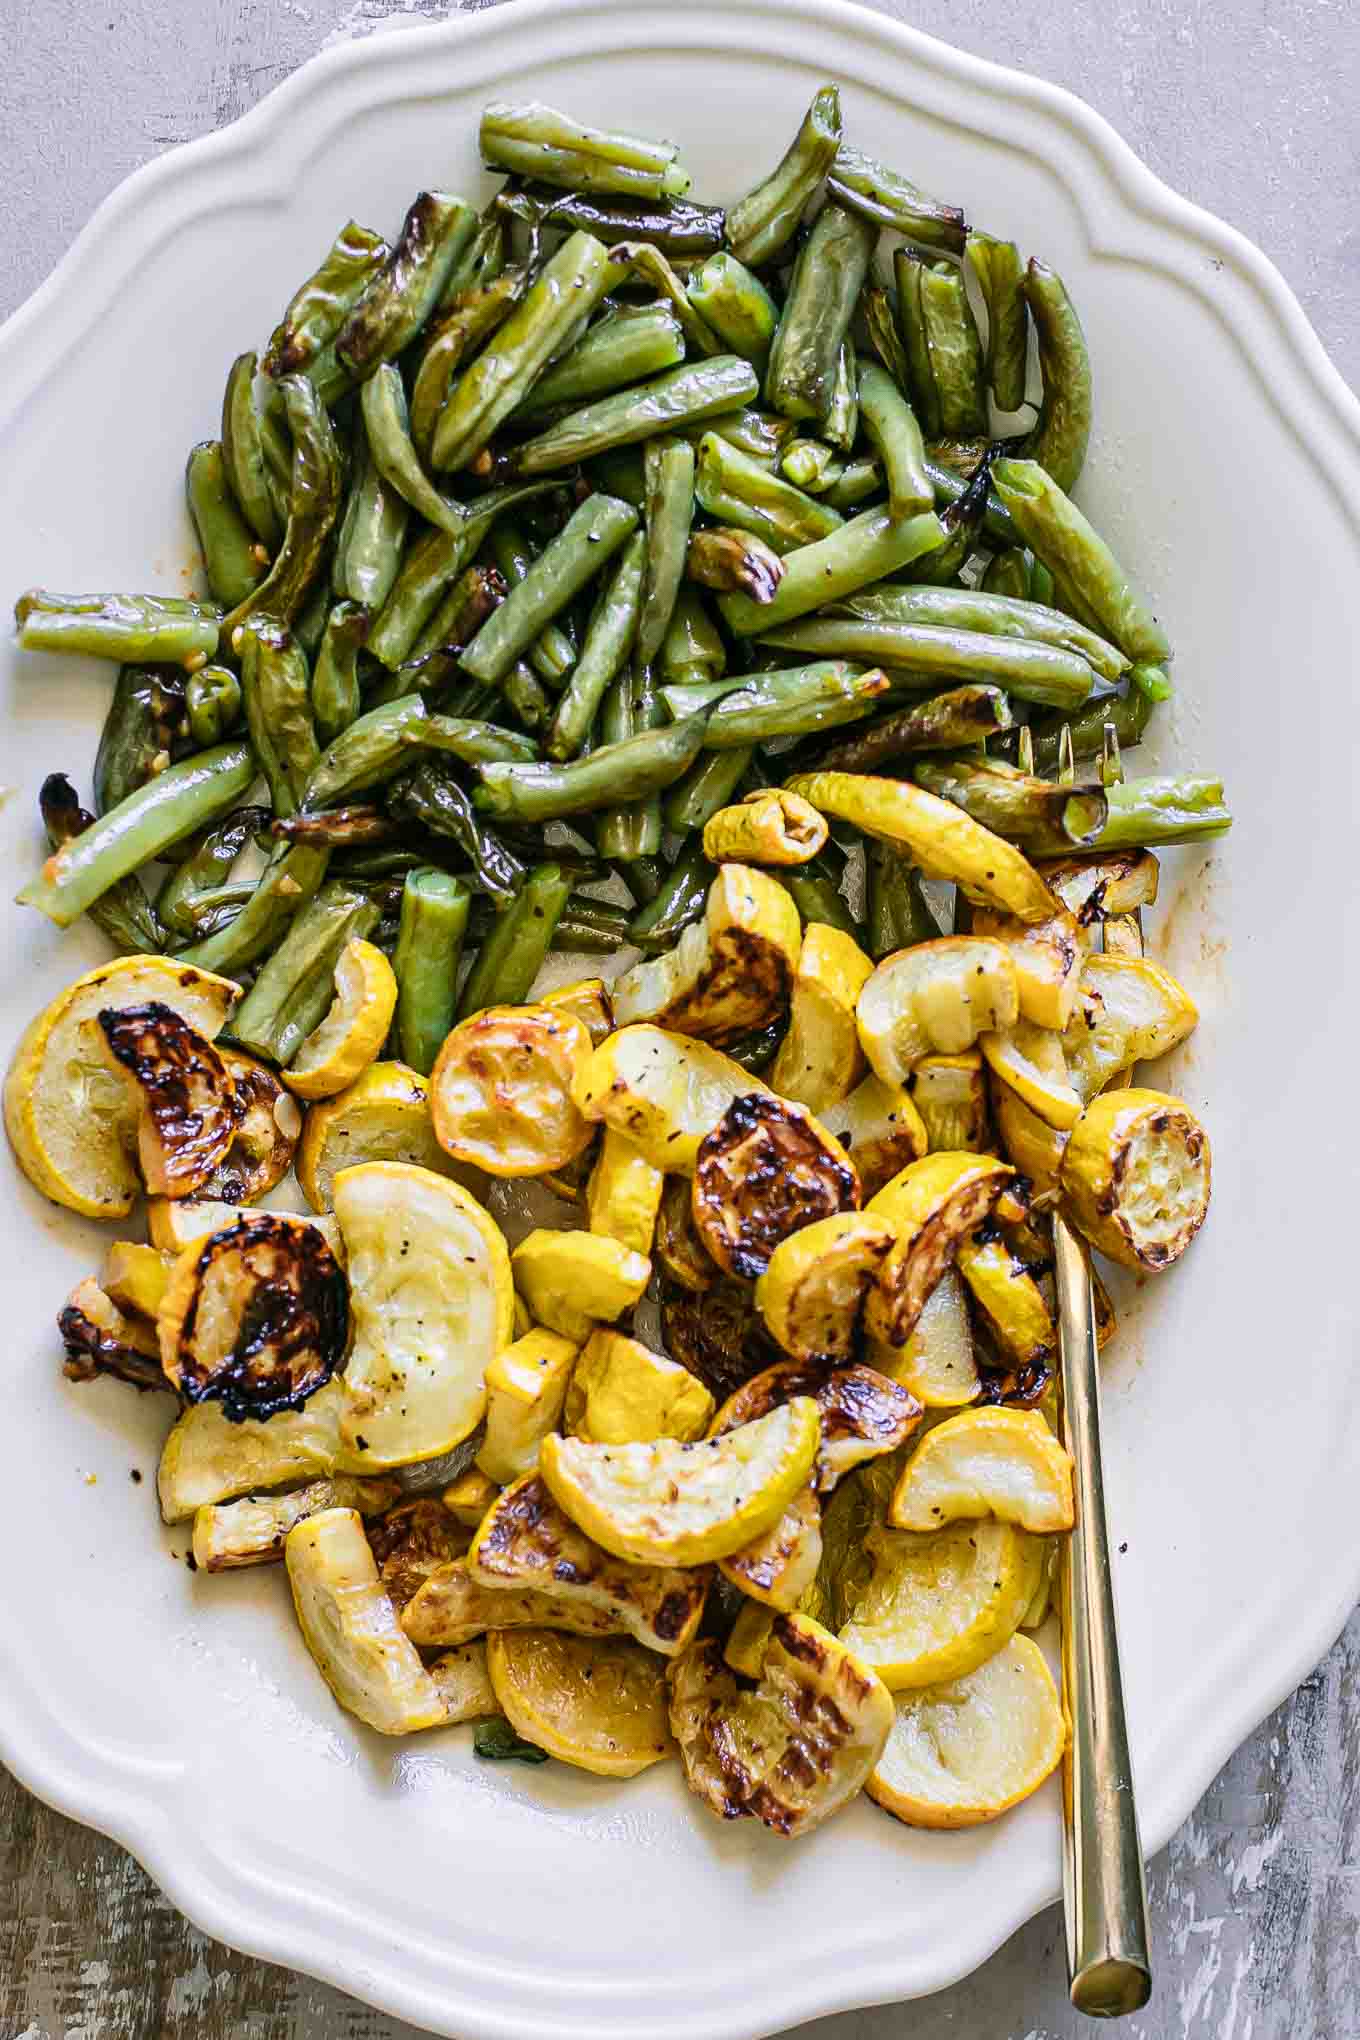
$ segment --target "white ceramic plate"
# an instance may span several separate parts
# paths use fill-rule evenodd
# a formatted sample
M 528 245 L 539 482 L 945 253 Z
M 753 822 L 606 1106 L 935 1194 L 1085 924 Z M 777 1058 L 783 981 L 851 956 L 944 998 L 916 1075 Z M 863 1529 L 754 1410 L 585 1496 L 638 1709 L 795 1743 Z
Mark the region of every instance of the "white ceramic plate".
M 528 1 L 326 54 L 231 129 L 160 160 L 110 198 L 51 280 L 0 335 L 0 553 L 7 586 L 180 588 L 190 552 L 179 479 L 189 443 L 212 432 L 229 359 L 266 336 L 282 304 L 349 212 L 392 231 L 419 184 L 487 190 L 474 150 L 482 100 L 533 91 L 608 125 L 658 126 L 680 141 L 702 197 L 733 197 L 782 149 L 816 83 L 840 79 L 850 134 L 1059 268 L 1076 292 L 1098 369 L 1098 427 L 1082 498 L 1158 598 L 1178 648 L 1178 697 L 1155 756 L 1224 773 L 1240 825 L 1210 859 L 1168 860 L 1162 951 L 1203 1003 L 1202 1029 L 1171 1075 L 1213 1128 L 1216 1208 L 1191 1256 L 1129 1312 L 1107 1378 L 1108 1479 L 1134 1755 L 1148 1850 L 1163 1845 L 1235 1745 L 1325 1651 L 1360 1589 L 1352 1506 L 1360 1465 L 1351 1266 L 1359 1195 L 1349 1097 L 1357 965 L 1346 935 L 1356 798 L 1351 598 L 1360 578 L 1360 415 L 1277 274 L 1246 241 L 1168 192 L 1079 101 L 830 0 L 664 5 L 658 0 Z M 66 1290 L 103 1249 L 97 1230 L 54 1212 L 3 1167 L 9 1442 L 0 1500 L 8 1617 L 0 1628 L 0 1753 L 38 1794 L 128 1844 L 187 1914 L 228 1943 L 320 1975 L 393 2012 L 468 2040 L 745 2040 L 823 2011 L 935 1990 L 980 1962 L 1058 1889 L 1058 1812 L 1052 1789 L 992 1829 L 916 1835 L 863 1804 L 799 1847 L 714 1823 L 685 1797 L 676 1768 L 619 1786 L 567 1772 L 478 1765 L 461 1730 L 391 1748 L 334 1710 L 292 1626 L 279 1573 L 196 1580 L 155 1520 L 152 1478 L 165 1413 L 114 1384 L 77 1390 L 62 1382 L 51 1319 Z M 0 817 L 5 870 L 27 871 L 38 854 L 32 793 L 49 768 L 87 780 L 108 673 L 3 652 L 1 776 L 23 790 Z M 6 910 L 0 1044 L 96 952 L 32 915 Z

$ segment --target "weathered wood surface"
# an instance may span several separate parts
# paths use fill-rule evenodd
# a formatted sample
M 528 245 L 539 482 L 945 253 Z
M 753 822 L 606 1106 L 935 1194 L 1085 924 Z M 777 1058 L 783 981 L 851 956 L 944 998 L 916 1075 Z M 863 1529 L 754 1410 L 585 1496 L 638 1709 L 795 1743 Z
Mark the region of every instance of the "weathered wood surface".
M 1343 372 L 1360 382 L 1360 271 L 1354 109 L 1360 89 L 1360 10 L 1346 0 L 949 0 L 902 0 L 882 8 L 976 51 L 1073 85 L 1174 185 L 1244 228 L 1286 272 Z M 1150 1875 L 1159 1990 L 1151 2008 L 1123 2028 L 1133 2040 L 1353 2040 L 1360 2032 L 1360 1799 L 1354 1750 L 1359 1714 L 1360 1617 L 1324 1663 L 1235 1756 Z M 35 288 L 100 198 L 143 159 L 233 119 L 328 41 L 450 12 L 446 0 L 14 0 L 0 7 L 0 124 L 10 227 L 0 285 L 0 316 Z M 48 1811 L 0 1771 L 0 2040 L 401 2040 L 410 2030 L 316 1983 L 235 1955 L 191 1929 L 121 1849 Z M 848 2015 L 798 2030 L 831 2040 L 1075 2040 L 1092 2029 L 1065 2002 L 1058 1913 L 1033 1921 L 968 1982 L 914 2007 Z

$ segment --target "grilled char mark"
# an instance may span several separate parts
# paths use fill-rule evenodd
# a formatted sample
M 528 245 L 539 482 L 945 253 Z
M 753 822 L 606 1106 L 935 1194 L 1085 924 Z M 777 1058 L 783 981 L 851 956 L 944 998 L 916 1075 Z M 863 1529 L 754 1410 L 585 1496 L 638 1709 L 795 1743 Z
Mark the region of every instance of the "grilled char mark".
M 693 1193 L 695 1221 L 708 1248 L 737 1276 L 754 1279 L 764 1272 L 779 1241 L 807 1224 L 859 1206 L 861 1188 L 854 1168 L 825 1144 L 807 1115 L 775 1097 L 753 1092 L 738 1096 L 699 1147 Z
M 344 1353 L 348 1326 L 347 1284 L 337 1261 L 316 1227 L 262 1212 L 240 1220 L 205 1242 L 197 1266 L 197 1285 L 178 1332 L 180 1389 L 188 1401 L 218 1400 L 229 1422 L 266 1418 L 281 1410 L 300 1407 L 334 1373 Z M 208 1280 L 231 1258 L 239 1264 L 229 1295 L 238 1312 L 226 1352 L 198 1352 L 197 1337 L 200 1308 Z
M 110 1376 L 128 1383 L 141 1391 L 168 1390 L 171 1386 L 157 1362 L 126 1345 L 99 1327 L 78 1307 L 68 1304 L 58 1313 L 57 1324 L 65 1352 L 64 1373 L 67 1379 L 86 1383 L 102 1376 Z
M 135 1007 L 100 1009 L 98 1020 L 112 1057 L 136 1084 L 160 1146 L 163 1181 L 147 1187 L 181 1195 L 193 1190 L 222 1158 L 246 1112 L 219 1051 L 174 1009 L 155 999 Z

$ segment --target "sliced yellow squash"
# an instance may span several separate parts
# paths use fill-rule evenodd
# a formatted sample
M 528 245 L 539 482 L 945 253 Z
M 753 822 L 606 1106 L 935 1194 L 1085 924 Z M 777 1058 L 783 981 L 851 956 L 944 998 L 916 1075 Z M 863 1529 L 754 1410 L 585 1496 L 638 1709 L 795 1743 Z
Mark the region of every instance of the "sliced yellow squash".
M 865 1788 L 875 1801 L 908 1825 L 939 1829 L 961 1828 L 990 1821 L 1032 1794 L 1057 1767 L 1065 1749 L 1067 1732 L 1060 1699 L 1043 1654 L 1030 1639 L 1013 1636 L 997 1653 L 963 1677 L 899 1696 L 889 1738 Z
M 871 1336 L 893 1346 L 904 1346 L 931 1291 L 952 1262 L 959 1241 L 975 1229 L 989 1213 L 1014 1171 L 995 1158 L 964 1153 L 931 1154 L 907 1167 L 870 1202 L 869 1212 L 895 1230 L 895 1244 L 879 1266 L 875 1287 L 866 1301 L 865 1322 Z
M 584 1024 L 594 1047 L 599 1047 L 614 1029 L 612 1002 L 609 990 L 602 978 L 592 977 L 574 981 L 543 994 L 541 1003 L 566 1012 Z
M 494 1502 L 478 1530 L 466 1560 L 473 1580 L 487 1588 L 533 1594 L 569 1609 L 584 1609 L 609 1617 L 611 1625 L 663 1655 L 674 1655 L 692 1639 L 702 1615 L 710 1577 L 707 1570 L 634 1564 L 611 1554 L 580 1530 L 555 1501 L 537 1472 L 519 1480 Z M 419 1640 L 419 1617 L 410 1631 Z
M 819 1114 L 847 1099 L 864 1072 L 864 1061 L 855 1017 L 859 994 L 874 964 L 849 934 L 828 924 L 812 921 L 805 930 L 792 990 L 789 1026 L 768 1075 L 775 1091 Z
M 888 1521 L 895 1527 L 912 1531 L 931 1531 L 959 1518 L 995 1517 L 1041 1535 L 1071 1528 L 1073 1520 L 1072 1461 L 1037 1410 L 988 1407 L 963 1411 L 938 1423 L 923 1436 L 908 1461 L 892 1498 Z
M 973 936 L 952 936 L 925 942 L 895 953 L 878 964 L 861 993 L 856 1013 L 862 1048 L 875 1074 L 887 1083 L 904 1082 L 915 1064 L 930 1053 L 959 1054 L 987 1030 L 1012 1026 L 1018 1014 L 1017 977 L 1011 955 L 1003 944 Z
M 1038 1116 L 1011 1085 L 998 1079 L 993 1083 L 992 1098 L 1001 1146 L 1007 1157 L 1024 1177 L 1028 1178 L 1037 1192 L 1050 1193 L 1056 1190 L 1067 1136 Z
M 553 1332 L 538 1327 L 495 1354 L 486 1369 L 486 1429 L 475 1464 L 489 1480 L 501 1487 L 529 1472 L 536 1463 L 542 1438 L 557 1426 L 579 1351 L 575 1344 Z
M 430 1077 L 430 1102 L 436 1138 L 454 1161 L 506 1178 L 534 1176 L 566 1167 L 589 1147 L 593 1130 L 571 1099 L 572 1080 L 593 1051 L 586 1024 L 561 1007 L 542 1004 L 489 1007 L 457 1025 L 445 1039 Z
M 979 908 L 972 913 L 972 934 L 1001 941 L 1011 953 L 1016 973 L 1020 1016 L 1042 1027 L 1063 1031 L 1075 1011 L 1085 944 L 1076 918 L 1064 905 L 1045 921 L 1032 925 Z
M 640 1255 L 650 1255 L 665 1181 L 663 1173 L 627 1135 L 606 1126 L 586 1192 L 587 1221 L 590 1230 L 612 1238 Z
M 712 1258 L 727 1272 L 750 1280 L 763 1273 L 779 1241 L 820 1218 L 859 1207 L 861 1193 L 858 1175 L 843 1147 L 805 1108 L 769 1094 L 752 1094 L 734 1099 L 715 1128 L 704 1138 L 697 1156 L 693 1188 L 693 1210 L 696 1227 Z
M 485 1641 L 478 1639 L 442 1653 L 429 1662 L 427 1669 L 443 1703 L 445 1725 L 455 1725 L 497 1714 L 500 1710 L 490 1679 Z
M 287 1536 L 285 1560 L 299 1624 L 308 1648 L 339 1705 L 382 1734 L 401 1735 L 444 1723 L 445 1706 L 416 1650 L 403 1633 L 390 1600 L 379 1581 L 377 1567 L 357 1511 L 335 1507 L 304 1519 Z
M 284 1074 L 284 1081 L 295 1094 L 308 1100 L 333 1096 L 350 1087 L 380 1054 L 389 1030 L 397 1000 L 397 980 L 386 955 L 374 943 L 355 937 L 344 945 L 334 967 L 335 998 L 321 1022 L 302 1042 Z
M 929 1151 L 986 1152 L 993 1144 L 983 1062 L 980 1050 L 974 1049 L 955 1055 L 928 1055 L 914 1066 L 906 1086 L 925 1126 Z
M 1161 1092 L 1132 1088 L 1104 1093 L 1091 1102 L 1069 1138 L 1063 1159 L 1061 1181 L 1065 1206 L 1093 1246 L 1125 1266 L 1140 1271 L 1155 1271 L 1170 1265 L 1183 1254 L 1207 1215 L 1211 1186 L 1211 1153 L 1206 1130 L 1184 1102 Z
M 645 1022 L 723 1046 L 771 1023 L 787 1006 L 801 946 L 801 921 L 791 896 L 776 880 L 746 864 L 723 864 L 712 882 L 703 918 L 687 928 L 671 951 L 633 966 L 614 983 L 613 1000 L 616 1023 L 621 1029 Z
M 1147 849 L 1135 849 L 1043 861 L 1036 866 L 1049 888 L 1074 917 L 1082 931 L 1109 919 L 1124 917 L 1156 902 L 1160 870 L 1157 858 Z
M 870 1213 L 850 1211 L 834 1214 L 798 1229 L 778 1243 L 756 1285 L 755 1302 L 773 1339 L 796 1360 L 845 1360 L 854 1352 L 864 1301 L 895 1238 L 892 1228 Z
M 353 1509 L 363 1516 L 379 1515 L 398 1501 L 401 1492 L 395 1480 L 354 1478 L 338 1475 L 278 1494 L 253 1495 L 232 1503 L 201 1505 L 193 1517 L 192 1552 L 198 1571 L 213 1572 L 282 1561 L 287 1535 L 298 1522 L 331 1508 Z
M 700 1144 L 735 1098 L 750 1093 L 768 1093 L 768 1086 L 718 1049 L 652 1025 L 621 1026 L 578 1072 L 573 1084 L 573 1097 L 586 1118 L 603 1122 L 630 1137 L 654 1166 L 669 1173 L 692 1174 Z
M 873 1569 L 841 1632 L 842 1640 L 896 1692 L 962 1676 L 999 1650 L 1020 1625 L 1038 1583 L 1044 1547 L 1039 1539 L 1011 1524 L 983 1519 L 921 1534 L 886 1528 L 872 1530 L 866 1540 Z
M 336 1212 L 345 1240 L 351 1285 L 352 1346 L 343 1379 L 346 1396 L 341 1431 L 347 1466 L 354 1471 L 379 1471 L 445 1454 L 476 1429 L 486 1407 L 485 1371 L 494 1355 L 511 1341 L 513 1305 L 509 1258 L 503 1237 L 485 1210 L 460 1186 L 427 1170 L 402 1163 L 378 1162 L 342 1170 L 333 1183 Z
M 718 1562 L 719 1571 L 734 1586 L 752 1600 L 775 1609 L 793 1610 L 816 1576 L 822 1553 L 820 1505 L 814 1483 L 808 1482 L 770 1529 Z
M 253 1204 L 282 1181 L 292 1167 L 303 1123 L 301 1107 L 281 1083 L 278 1074 L 261 1061 L 237 1048 L 217 1047 L 234 1085 L 241 1116 L 233 1138 L 219 1164 L 194 1195 L 201 1199 L 218 1199 L 237 1204 Z
M 150 1243 L 156 1250 L 177 1256 L 186 1247 L 258 1214 L 254 1207 L 201 1199 L 150 1198 L 146 1207 L 147 1226 Z M 338 1226 L 330 1212 L 323 1214 L 282 1213 L 297 1223 L 313 1225 L 336 1257 L 343 1257 L 343 1247 Z
M 539 1229 L 528 1235 L 513 1251 L 514 1279 L 534 1318 L 579 1346 L 585 1343 L 598 1322 L 611 1322 L 640 1300 L 650 1278 L 650 1261 L 613 1239 L 593 1233 Z
M 1015 1257 L 1006 1238 L 999 1236 L 983 1240 L 975 1235 L 961 1242 L 956 1253 L 956 1266 L 975 1302 L 980 1307 L 1002 1353 L 1015 1367 L 1035 1369 L 1049 1366 L 1056 1356 L 1057 1338 L 1053 1317 L 1033 1276 Z
M 441 1495 L 443 1504 L 460 1524 L 473 1529 L 477 1527 L 500 1490 L 496 1483 L 492 1481 L 474 1464 L 444 1489 Z
M 140 1104 L 124 1076 L 109 1065 L 98 1014 L 158 1002 L 170 1008 L 209 1042 L 219 1033 L 240 994 L 233 981 L 159 956 L 123 956 L 76 979 L 31 1022 L 16 1048 L 4 1086 L 4 1123 L 18 1163 L 34 1187 L 48 1198 L 88 1217 L 112 1218 L 128 1214 L 142 1189 L 136 1161 Z
M 410 1067 L 393 1060 L 371 1063 L 357 1082 L 334 1098 L 318 1101 L 307 1110 L 296 1160 L 298 1182 L 309 1205 L 318 1213 L 331 1211 L 333 1179 L 340 1170 L 367 1162 L 395 1162 L 409 1164 L 450 1176 L 474 1190 L 484 1179 L 476 1172 L 454 1162 L 441 1147 L 433 1130 L 427 1081 Z
M 727 1555 L 771 1527 L 808 1479 L 821 1438 L 817 1406 L 810 1397 L 799 1397 L 722 1437 L 689 1444 L 670 1440 L 614 1446 L 556 1437 L 544 1440 L 539 1469 L 560 1506 L 590 1536 L 616 1555 L 649 1564 L 698 1565 Z
M 610 1612 L 556 1592 L 551 1596 L 530 1589 L 488 1588 L 471 1576 L 465 1556 L 440 1567 L 429 1577 L 400 1613 L 404 1632 L 421 1648 L 458 1647 L 496 1628 L 555 1626 L 580 1635 L 625 1634 L 624 1625 Z
M 487 1643 L 487 1666 L 498 1703 L 519 1735 L 573 1766 L 606 1777 L 631 1777 L 671 1754 L 663 1661 L 628 1638 L 589 1639 L 549 1629 L 491 1633 Z
M 712 1421 L 710 1436 L 721 1436 L 764 1415 L 797 1396 L 809 1396 L 818 1404 L 821 1438 L 814 1473 L 816 1492 L 828 1494 L 848 1471 L 870 1459 L 897 1450 L 916 1429 L 922 1416 L 921 1406 L 910 1393 L 866 1365 L 831 1367 L 784 1362 L 762 1371 L 728 1397 Z
M 108 1250 L 101 1278 L 101 1286 L 109 1297 L 120 1309 L 154 1320 L 175 1264 L 175 1256 L 148 1245 L 118 1240 Z
M 646 1347 L 642 1342 L 612 1330 L 596 1329 L 579 1354 L 566 1396 L 565 1425 L 571 1435 L 604 1444 L 653 1441 L 665 1437 L 688 1441 L 703 1437 L 715 1407 L 711 1393 L 688 1369 Z
M 925 1155 L 930 1145 L 926 1123 L 907 1089 L 896 1083 L 885 1083 L 871 1072 L 842 1100 L 827 1109 L 824 1122 L 851 1155 L 861 1181 L 863 1198 L 870 1199 L 911 1162 Z
M 1164 968 L 1140 956 L 1096 954 L 1086 957 L 1081 974 L 1078 1008 L 1062 1041 L 1072 1082 L 1081 1101 L 1087 1102 L 1132 1064 L 1162 1056 L 1183 1042 L 1198 1024 L 1198 1010 L 1183 986 Z
M 720 1271 L 703 1242 L 694 1221 L 691 1179 L 678 1175 L 664 1178 L 654 1240 L 655 1257 L 670 1280 L 683 1289 L 697 1294 L 708 1290 L 719 1277 Z
M 470 1540 L 469 1533 L 443 1505 L 438 1497 L 426 1494 L 404 1498 L 368 1527 L 367 1535 L 378 1566 L 381 1581 L 399 1614 L 436 1572 L 465 1554 Z
M 125 1077 L 137 1102 L 137 1153 L 142 1179 L 150 1195 L 190 1196 L 203 1189 L 227 1154 L 245 1112 L 226 1064 L 216 1047 L 165 1002 L 153 1001 L 137 1006 L 101 1010 L 97 1019 L 110 1066 Z
M 157 1480 L 162 1517 L 167 1524 L 186 1520 L 201 1506 L 226 1501 L 242 1495 L 334 1474 L 340 1454 L 340 1414 L 343 1402 L 343 1384 L 334 1377 L 299 1409 L 281 1411 L 267 1421 L 230 1422 L 219 1403 L 202 1403 L 189 1407 L 171 1428 L 162 1451 Z
M 983 1035 L 979 1046 L 995 1078 L 1017 1096 L 1036 1116 L 1059 1132 L 1068 1132 L 1080 1116 L 1083 1100 L 1070 1079 L 1061 1036 L 1022 1019 L 1007 1030 Z
M 702 841 L 705 856 L 716 865 L 731 861 L 761 865 L 794 866 L 806 863 L 823 849 L 829 832 L 824 818 L 806 801 L 784 789 L 772 788 L 753 790 L 741 801 L 719 810 L 705 823 Z
M 905 1346 L 895 1347 L 870 1339 L 867 1357 L 874 1369 L 888 1376 L 928 1409 L 953 1408 L 973 1403 L 981 1387 L 964 1287 L 952 1268 L 943 1274 L 926 1300 Z

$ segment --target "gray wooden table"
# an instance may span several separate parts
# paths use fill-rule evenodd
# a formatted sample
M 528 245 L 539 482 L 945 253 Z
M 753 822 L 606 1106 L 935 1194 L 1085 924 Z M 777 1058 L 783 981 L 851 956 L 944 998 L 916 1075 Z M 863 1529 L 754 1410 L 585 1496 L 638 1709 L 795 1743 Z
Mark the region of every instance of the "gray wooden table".
M 1145 159 L 1174 186 L 1241 227 L 1282 267 L 1344 374 L 1360 385 L 1360 10 L 1353 0 L 877 0 L 883 9 L 967 48 L 1070 85 L 1110 118 Z M 1351 1747 L 1360 1721 L 1360 1617 L 1321 1666 L 1236 1755 L 1150 1873 L 1158 1991 L 1147 2013 L 1127 2023 L 1134 2040 L 1354 2040 L 1360 2033 L 1360 1770 Z M 146 158 L 234 119 L 330 40 L 447 15 L 446 0 L 0 0 L 0 160 L 10 205 L 0 317 L 35 288 L 104 194 Z M 411 2030 L 304 1978 L 238 1956 L 191 1929 L 121 1849 L 48 1811 L 0 1771 L 0 2040 L 211 2040 L 247 2032 L 260 2040 L 398 2040 Z M 823 2040 L 1072 2040 L 1086 2028 L 1065 2001 L 1059 1913 L 1036 1918 L 969 1981 L 913 2007 L 852 2014 L 798 2030 Z

